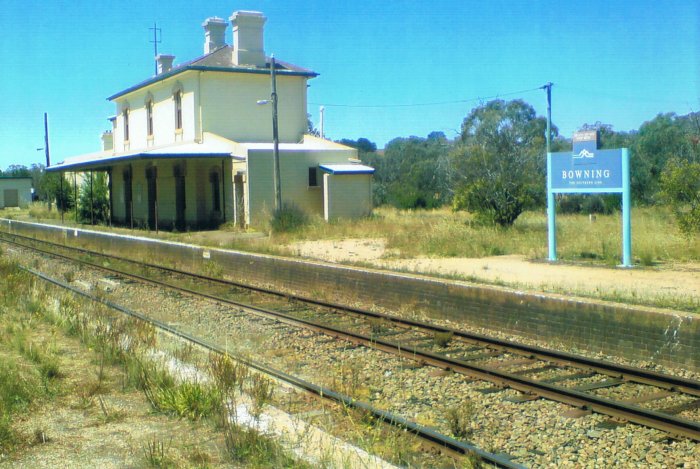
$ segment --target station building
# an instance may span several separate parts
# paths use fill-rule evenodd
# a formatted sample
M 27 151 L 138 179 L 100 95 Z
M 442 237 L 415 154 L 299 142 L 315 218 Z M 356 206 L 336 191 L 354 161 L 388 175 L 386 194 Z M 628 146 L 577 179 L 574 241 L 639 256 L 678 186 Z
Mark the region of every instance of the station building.
M 204 21 L 204 55 L 174 67 L 172 55 L 158 55 L 156 75 L 109 97 L 115 108 L 115 116 L 111 117 L 112 129 L 104 133 L 102 151 L 68 158 L 50 167 L 49 171 L 84 174 L 94 171 L 105 171 L 109 176 L 111 222 L 115 224 L 182 229 L 213 227 L 230 220 L 241 226 L 262 223 L 275 208 L 272 106 L 259 103 L 271 95 L 271 60 L 264 52 L 263 29 L 266 18 L 261 12 L 237 11 L 230 18 L 233 31 L 233 45 L 225 43 L 227 22 L 214 16 Z M 307 134 L 307 81 L 317 76 L 315 72 L 277 59 L 275 68 L 278 102 L 278 123 L 281 194 L 283 205 L 292 204 L 308 213 L 321 215 L 327 220 L 368 215 L 372 210 L 371 189 L 373 168 L 359 164 L 355 149 Z
M 32 200 L 32 177 L 4 177 L 0 176 L 0 208 L 20 207 L 23 208 L 27 207 Z

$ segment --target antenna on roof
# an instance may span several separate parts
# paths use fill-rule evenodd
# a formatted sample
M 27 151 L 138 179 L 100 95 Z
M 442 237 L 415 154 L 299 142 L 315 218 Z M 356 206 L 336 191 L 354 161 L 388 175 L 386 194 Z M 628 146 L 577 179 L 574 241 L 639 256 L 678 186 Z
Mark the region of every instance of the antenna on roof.
M 155 74 L 158 75 L 158 66 L 157 62 L 158 50 L 158 44 L 162 42 L 162 29 L 157 27 L 156 21 L 154 22 L 154 26 L 148 30 L 153 30 L 153 39 L 148 42 L 154 43 L 154 54 Z

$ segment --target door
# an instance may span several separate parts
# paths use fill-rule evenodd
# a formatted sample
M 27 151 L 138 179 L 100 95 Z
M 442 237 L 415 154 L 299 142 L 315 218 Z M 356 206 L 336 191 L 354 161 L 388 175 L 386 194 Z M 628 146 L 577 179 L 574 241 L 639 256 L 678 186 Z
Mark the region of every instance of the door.
M 244 188 L 244 176 L 241 174 L 236 174 L 234 177 L 234 194 L 236 206 L 235 207 L 235 212 L 236 222 L 239 227 L 244 228 L 246 223 L 245 220 L 245 211 Z
M 146 170 L 148 205 L 148 225 L 149 229 L 157 229 L 157 178 L 157 168 L 153 167 L 146 168 Z
M 3 193 L 4 197 L 4 207 L 19 207 L 18 189 L 5 189 Z
M 175 228 L 180 231 L 184 231 L 186 226 L 185 212 L 186 208 L 185 177 L 184 168 L 180 165 L 174 167 L 175 185 L 175 205 L 176 213 Z
M 125 221 L 133 228 L 133 203 L 132 180 L 132 172 L 131 167 L 128 168 L 123 171 L 124 193 Z

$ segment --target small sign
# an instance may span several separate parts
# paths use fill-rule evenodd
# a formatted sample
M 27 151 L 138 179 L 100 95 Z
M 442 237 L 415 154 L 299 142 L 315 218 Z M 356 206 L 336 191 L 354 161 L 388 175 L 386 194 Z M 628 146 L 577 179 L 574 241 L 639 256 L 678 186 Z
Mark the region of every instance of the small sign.
M 206 250 L 205 249 L 202 253 L 203 258 L 206 259 L 210 259 L 211 255 L 210 256 L 210 251 Z
M 598 130 L 590 130 L 588 131 L 579 131 L 574 133 L 573 138 L 573 154 L 578 155 L 584 155 L 595 152 L 598 148 Z

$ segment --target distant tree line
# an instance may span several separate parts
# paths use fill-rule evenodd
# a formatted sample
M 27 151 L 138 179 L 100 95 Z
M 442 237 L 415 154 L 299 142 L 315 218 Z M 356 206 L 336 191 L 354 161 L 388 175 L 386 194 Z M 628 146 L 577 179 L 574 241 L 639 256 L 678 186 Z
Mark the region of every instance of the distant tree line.
M 363 162 L 376 168 L 374 179 L 374 200 L 376 205 L 388 204 L 403 209 L 433 208 L 450 204 L 455 210 L 468 210 L 483 222 L 509 227 L 524 210 L 543 209 L 546 205 L 546 118 L 537 116 L 533 106 L 521 100 L 493 100 L 475 108 L 464 118 L 459 135 L 450 140 L 441 132 L 432 132 L 426 138 L 413 136 L 391 140 L 383 151 L 377 151 L 376 144 L 365 138 L 338 140 L 344 144 L 357 148 L 359 157 Z M 598 130 L 601 149 L 626 147 L 630 149 L 631 192 L 634 204 L 647 206 L 663 204 L 670 207 L 678 220 L 680 228 L 688 234 L 700 231 L 700 112 L 679 116 L 673 113 L 658 115 L 631 132 L 616 132 L 611 125 L 601 123 L 585 124 L 581 130 Z M 568 213 L 608 213 L 619 208 L 620 198 L 615 195 L 570 195 L 558 197 L 558 210 Z M 560 135 L 556 126 L 552 126 L 551 152 L 572 150 L 571 139 Z

